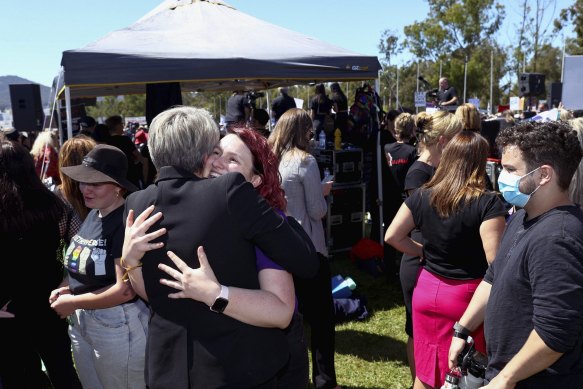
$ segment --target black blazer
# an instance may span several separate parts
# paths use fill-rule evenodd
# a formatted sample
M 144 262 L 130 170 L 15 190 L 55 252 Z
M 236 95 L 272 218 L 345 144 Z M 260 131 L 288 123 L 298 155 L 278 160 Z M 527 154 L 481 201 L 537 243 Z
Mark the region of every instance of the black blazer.
M 289 354 L 282 330 L 250 326 L 224 315 L 212 312 L 206 304 L 188 299 L 171 300 L 166 295 L 176 291 L 159 283 L 159 279 L 168 276 L 156 268 L 159 263 L 174 266 L 165 253 L 171 249 L 193 268 L 199 267 L 196 250 L 199 245 L 203 246 L 219 282 L 224 285 L 253 289 L 259 289 L 256 264 L 255 246 L 261 248 L 265 254 L 291 272 L 304 277 L 313 276 L 317 270 L 318 261 L 313 244 L 295 231 L 283 218 L 273 211 L 269 205 L 240 174 L 235 173 L 212 179 L 202 179 L 173 167 L 163 167 L 155 184 L 128 197 L 126 204 L 126 215 L 130 208 L 138 214 L 153 203 L 164 215 L 162 221 L 153 226 L 152 231 L 165 226 L 169 232 L 160 239 L 165 243 L 164 248 L 146 253 L 142 261 L 144 282 L 152 310 L 146 355 L 146 381 L 150 389 L 163 388 L 241 388 L 255 386 L 275 376 L 278 370 L 287 362 Z

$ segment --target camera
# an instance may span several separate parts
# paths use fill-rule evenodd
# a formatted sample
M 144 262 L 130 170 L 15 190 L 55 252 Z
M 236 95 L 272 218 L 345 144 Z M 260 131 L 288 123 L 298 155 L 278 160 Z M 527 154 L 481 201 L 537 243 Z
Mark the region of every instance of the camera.
M 246 96 L 248 104 L 253 108 L 256 108 L 256 99 L 260 97 L 264 97 L 266 93 L 262 92 L 250 91 L 252 92 L 247 92 Z
M 487 356 L 480 352 L 475 349 L 475 343 L 469 339 L 462 351 L 458 356 L 458 365 L 461 370 L 463 375 L 471 375 L 475 377 L 484 378 L 487 365 Z
M 433 98 L 437 98 L 438 96 L 438 89 L 436 88 L 428 91 L 427 92 L 427 97 Z

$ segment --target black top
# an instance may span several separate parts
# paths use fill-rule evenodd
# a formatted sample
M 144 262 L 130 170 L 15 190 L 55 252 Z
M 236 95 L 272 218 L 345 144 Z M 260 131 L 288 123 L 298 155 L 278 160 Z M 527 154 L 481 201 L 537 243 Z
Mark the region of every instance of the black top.
M 296 106 L 294 98 L 288 95 L 283 94 L 278 97 L 274 99 L 272 105 L 272 109 L 274 112 L 274 117 L 276 121 L 289 109 L 296 108 Z
M 348 102 L 346 96 L 342 95 L 338 93 L 334 93 L 333 95 L 332 93 L 332 102 L 336 104 L 337 112 L 335 113 L 348 113 Z
M 450 100 L 454 97 L 458 95 L 454 87 L 450 86 L 449 88 L 445 90 L 441 90 L 441 88 L 438 92 L 438 101 L 441 102 L 446 102 Z M 457 103 L 453 103 L 455 104 L 450 104 L 453 105 L 457 105 Z
M 484 221 L 506 214 L 505 207 L 495 193 L 486 192 L 476 199 L 464 205 L 455 213 L 447 218 L 441 218 L 430 204 L 431 189 L 420 189 L 406 199 L 405 203 L 412 213 L 415 224 L 420 230 L 423 236 L 422 241 L 425 260 L 424 268 L 432 273 L 448 278 L 461 280 L 482 278 L 488 266 L 479 231 L 481 225 Z
M 564 354 L 558 361 L 543 371 L 520 383 L 517 387 L 540 388 L 580 388 L 583 378 L 583 212 L 577 206 L 563 206 L 551 210 L 529 221 L 525 220 L 526 214 L 523 209 L 513 215 L 506 228 L 495 260 L 483 279 L 492 284 L 485 317 L 485 333 L 489 357 L 489 363 L 486 375 L 487 380 L 492 380 L 524 344 L 533 328 L 550 349 Z
M 79 231 L 73 238 L 66 251 L 64 258 L 64 264 L 69 274 L 69 288 L 73 294 L 81 294 L 91 292 L 112 284 L 116 283 L 115 266 L 114 260 L 121 257 L 124 237 L 123 216 L 123 205 L 102 218 L 98 216 L 98 210 L 94 209 L 88 214 Z
M 315 120 L 323 121 L 325 116 L 326 115 L 331 113 L 332 105 L 332 101 L 326 96 L 323 97 L 322 102 L 319 102 L 319 96 L 314 96 L 310 103 L 310 109 L 314 111 L 315 115 L 314 121 Z
M 433 176 L 435 172 L 436 168 L 433 167 L 424 162 L 419 161 L 415 161 L 411 166 L 408 171 L 405 178 L 404 189 L 406 191 L 416 189 L 420 187 L 429 181 Z
M 386 163 L 388 174 L 383 175 L 385 186 L 384 184 L 383 194 L 386 191 L 395 198 L 399 197 L 404 198 L 405 177 L 410 168 L 417 159 L 417 153 L 416 148 L 408 144 L 395 142 L 384 146 L 385 161 Z M 412 176 L 416 174 L 413 171 Z
M 243 94 L 235 94 L 230 97 L 227 101 L 225 119 L 226 122 L 240 122 L 245 120 L 245 107 L 248 106 L 247 97 Z
M 142 271 L 146 290 L 153 313 L 149 327 L 146 372 L 146 383 L 151 388 L 186 388 L 253 387 L 275 376 L 287 361 L 289 356 L 283 332 L 278 329 L 256 327 L 211 311 L 206 304 L 189 299 L 169 299 L 168 294 L 176 291 L 159 283 L 159 279 L 169 277 L 157 268 L 159 262 L 175 267 L 166 254 L 169 249 L 181 257 L 190 267 L 199 268 L 196 248 L 202 244 L 218 281 L 223 285 L 251 289 L 259 289 L 256 262 L 256 246 L 275 262 L 302 277 L 312 277 L 318 269 L 318 259 L 312 241 L 301 236 L 279 215 L 271 207 L 239 173 L 230 173 L 214 179 L 201 179 L 187 172 L 169 166 L 160 168 L 158 181 L 144 190 L 131 194 L 126 201 L 126 212 L 133 208 L 137 215 L 153 203 L 164 215 L 163 219 L 152 227 L 151 232 L 165 226 L 169 232 L 158 240 L 165 242 L 163 249 L 150 251 L 144 254 Z
M 404 187 L 405 196 L 408 195 L 407 191 L 412 191 L 419 188 L 430 180 L 435 173 L 436 168 L 425 163 L 417 160 L 410 167 L 406 175 Z M 413 240 L 422 244 L 423 238 L 421 232 L 418 228 L 415 228 L 410 235 Z M 403 254 L 403 259 L 409 261 L 417 257 Z

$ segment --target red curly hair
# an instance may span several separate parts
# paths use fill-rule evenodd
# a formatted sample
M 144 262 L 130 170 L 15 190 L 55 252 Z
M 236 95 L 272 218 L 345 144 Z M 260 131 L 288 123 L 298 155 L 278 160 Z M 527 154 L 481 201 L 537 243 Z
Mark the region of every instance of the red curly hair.
M 237 135 L 245 144 L 252 153 L 255 174 L 259 174 L 262 178 L 262 183 L 256 188 L 259 193 L 272 207 L 285 212 L 287 206 L 287 202 L 285 198 L 285 193 L 281 187 L 281 177 L 278 170 L 279 162 L 277 158 L 268 145 L 265 137 L 257 131 L 242 127 L 234 126 L 227 132 Z

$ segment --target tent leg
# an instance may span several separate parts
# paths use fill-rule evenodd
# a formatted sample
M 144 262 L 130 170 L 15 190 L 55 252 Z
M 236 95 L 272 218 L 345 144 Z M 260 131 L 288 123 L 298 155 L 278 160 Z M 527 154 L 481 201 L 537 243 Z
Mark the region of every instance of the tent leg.
M 267 111 L 269 116 L 268 125 L 269 132 L 270 134 L 272 130 L 271 113 L 270 102 L 269 91 L 267 91 L 266 94 L 266 99 L 267 107 L 266 111 Z
M 381 161 L 383 160 L 381 156 L 384 151 L 381 146 L 381 132 L 380 123 L 381 119 L 379 115 L 379 111 L 383 108 L 378 106 L 377 113 L 377 121 L 379 128 L 377 132 L 376 147 L 376 151 L 377 156 L 376 160 L 377 164 L 377 180 L 379 211 L 379 217 L 380 241 L 381 247 L 384 243 L 383 213 L 383 188 L 382 182 L 383 182 Z M 379 77 L 375 80 L 375 84 L 376 90 L 380 90 L 380 70 L 379 73 Z
M 67 128 L 67 139 L 71 139 L 73 137 L 72 132 L 73 125 L 72 122 L 71 100 L 70 93 L 70 87 L 65 87 L 66 112 Z
M 57 118 L 58 126 L 59 140 L 61 147 L 64 142 L 63 130 L 61 114 L 62 104 L 61 100 L 57 100 Z M 54 116 L 54 109 L 52 113 Z

